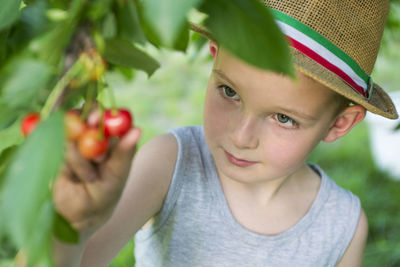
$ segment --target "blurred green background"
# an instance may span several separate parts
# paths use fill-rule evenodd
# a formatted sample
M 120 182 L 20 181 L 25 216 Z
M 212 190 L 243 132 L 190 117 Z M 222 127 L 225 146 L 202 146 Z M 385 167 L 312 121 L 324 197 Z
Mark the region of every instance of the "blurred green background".
M 164 50 L 157 50 L 152 47 L 144 48 L 161 63 L 161 68 L 150 78 L 143 72 L 133 72 L 133 79 L 129 79 L 116 72 L 108 75 L 107 79 L 115 92 L 118 105 L 126 107 L 133 111 L 135 118 L 135 124 L 142 128 L 143 134 L 140 144 L 141 145 L 151 138 L 171 128 L 202 123 L 203 101 L 212 64 L 207 45 L 199 47 L 198 43 L 190 45 L 186 54 Z M 321 143 L 310 157 L 309 161 L 319 164 L 338 184 L 359 196 L 369 221 L 369 237 L 364 259 L 364 266 L 400 266 L 400 182 L 396 181 L 385 171 L 379 169 L 374 161 L 369 140 L 369 130 L 366 123 L 362 122 L 350 134 L 331 144 Z M 385 32 L 383 47 L 380 53 L 373 76 L 375 81 L 389 91 L 400 90 L 399 64 L 400 60 L 400 36 L 389 32 Z M 5 239 L 0 244 L 0 267 L 14 266 L 13 259 L 16 251 Z M 134 266 L 133 252 L 134 243 L 131 241 L 110 266 Z M 107 102 L 108 95 L 101 96 Z

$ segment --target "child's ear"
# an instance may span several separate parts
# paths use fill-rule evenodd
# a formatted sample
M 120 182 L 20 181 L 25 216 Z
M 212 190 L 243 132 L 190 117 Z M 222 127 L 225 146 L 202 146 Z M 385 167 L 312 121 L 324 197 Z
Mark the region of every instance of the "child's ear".
M 209 46 L 210 52 L 211 54 L 214 59 L 214 61 L 216 57 L 218 52 L 218 46 L 216 42 L 212 41 L 210 41 L 210 45 Z
M 348 133 L 351 129 L 365 118 L 366 113 L 366 109 L 359 105 L 356 105 L 347 107 L 337 116 L 326 135 L 323 139 L 323 141 L 328 142 L 332 142 L 338 139 Z

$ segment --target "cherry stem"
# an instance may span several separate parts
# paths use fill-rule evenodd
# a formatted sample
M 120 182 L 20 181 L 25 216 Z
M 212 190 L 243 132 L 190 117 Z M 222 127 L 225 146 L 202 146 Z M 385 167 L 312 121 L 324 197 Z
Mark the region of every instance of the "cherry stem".
M 100 112 L 101 112 L 100 121 L 99 126 L 100 124 L 100 131 L 102 139 L 104 138 L 105 129 L 104 122 L 104 108 L 103 104 L 99 102 Z
M 89 83 L 88 90 L 85 99 L 86 100 L 84 104 L 82 113 L 81 117 L 83 121 L 86 121 L 86 119 L 89 113 L 91 105 L 92 105 L 93 96 L 95 91 L 95 84 L 91 83 Z
M 59 79 L 57 83 L 54 87 L 52 91 L 49 95 L 44 106 L 43 107 L 41 111 L 41 117 L 44 121 L 47 118 L 55 106 L 59 97 L 61 96 L 63 92 L 67 87 L 70 82 L 82 69 L 82 64 L 78 61 L 76 61 L 70 69 Z
M 117 106 L 116 104 L 116 100 L 113 88 L 107 83 L 107 87 L 109 92 L 109 94 L 111 105 L 111 114 L 114 115 L 118 114 Z

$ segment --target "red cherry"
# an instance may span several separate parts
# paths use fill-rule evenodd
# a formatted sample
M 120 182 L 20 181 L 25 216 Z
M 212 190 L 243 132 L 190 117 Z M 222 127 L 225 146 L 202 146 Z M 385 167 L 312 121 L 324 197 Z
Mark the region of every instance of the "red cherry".
M 120 109 L 112 110 L 114 109 L 109 109 L 105 111 L 104 116 L 104 127 L 105 135 L 107 136 L 111 136 L 120 137 L 124 135 L 131 128 L 132 124 L 132 117 L 130 113 L 127 109 Z
M 83 132 L 78 141 L 78 149 L 82 156 L 88 159 L 92 159 L 97 157 L 103 154 L 107 151 L 109 144 L 108 139 L 104 137 L 104 136 L 98 128 L 90 128 Z
M 78 112 L 74 110 L 70 110 L 65 113 L 65 119 L 64 124 L 65 122 L 65 128 L 67 136 L 68 139 L 74 141 L 79 139 L 79 138 L 87 128 L 85 123 L 84 122 L 81 118 Z
M 21 123 L 21 130 L 23 134 L 25 137 L 27 136 L 33 131 L 40 121 L 40 114 L 35 112 L 34 112 L 26 115 L 23 119 Z

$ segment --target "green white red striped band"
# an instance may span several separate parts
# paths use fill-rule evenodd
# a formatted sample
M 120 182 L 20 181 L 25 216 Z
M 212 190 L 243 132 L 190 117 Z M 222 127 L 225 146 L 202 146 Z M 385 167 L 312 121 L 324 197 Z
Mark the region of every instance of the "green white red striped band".
M 348 55 L 346 53 L 320 34 L 301 22 L 283 13 L 273 9 L 271 9 L 278 25 L 290 41 L 290 45 L 302 53 L 337 75 L 357 92 L 368 99 L 370 97 L 373 83 L 371 77 L 363 71 L 359 65 Z

